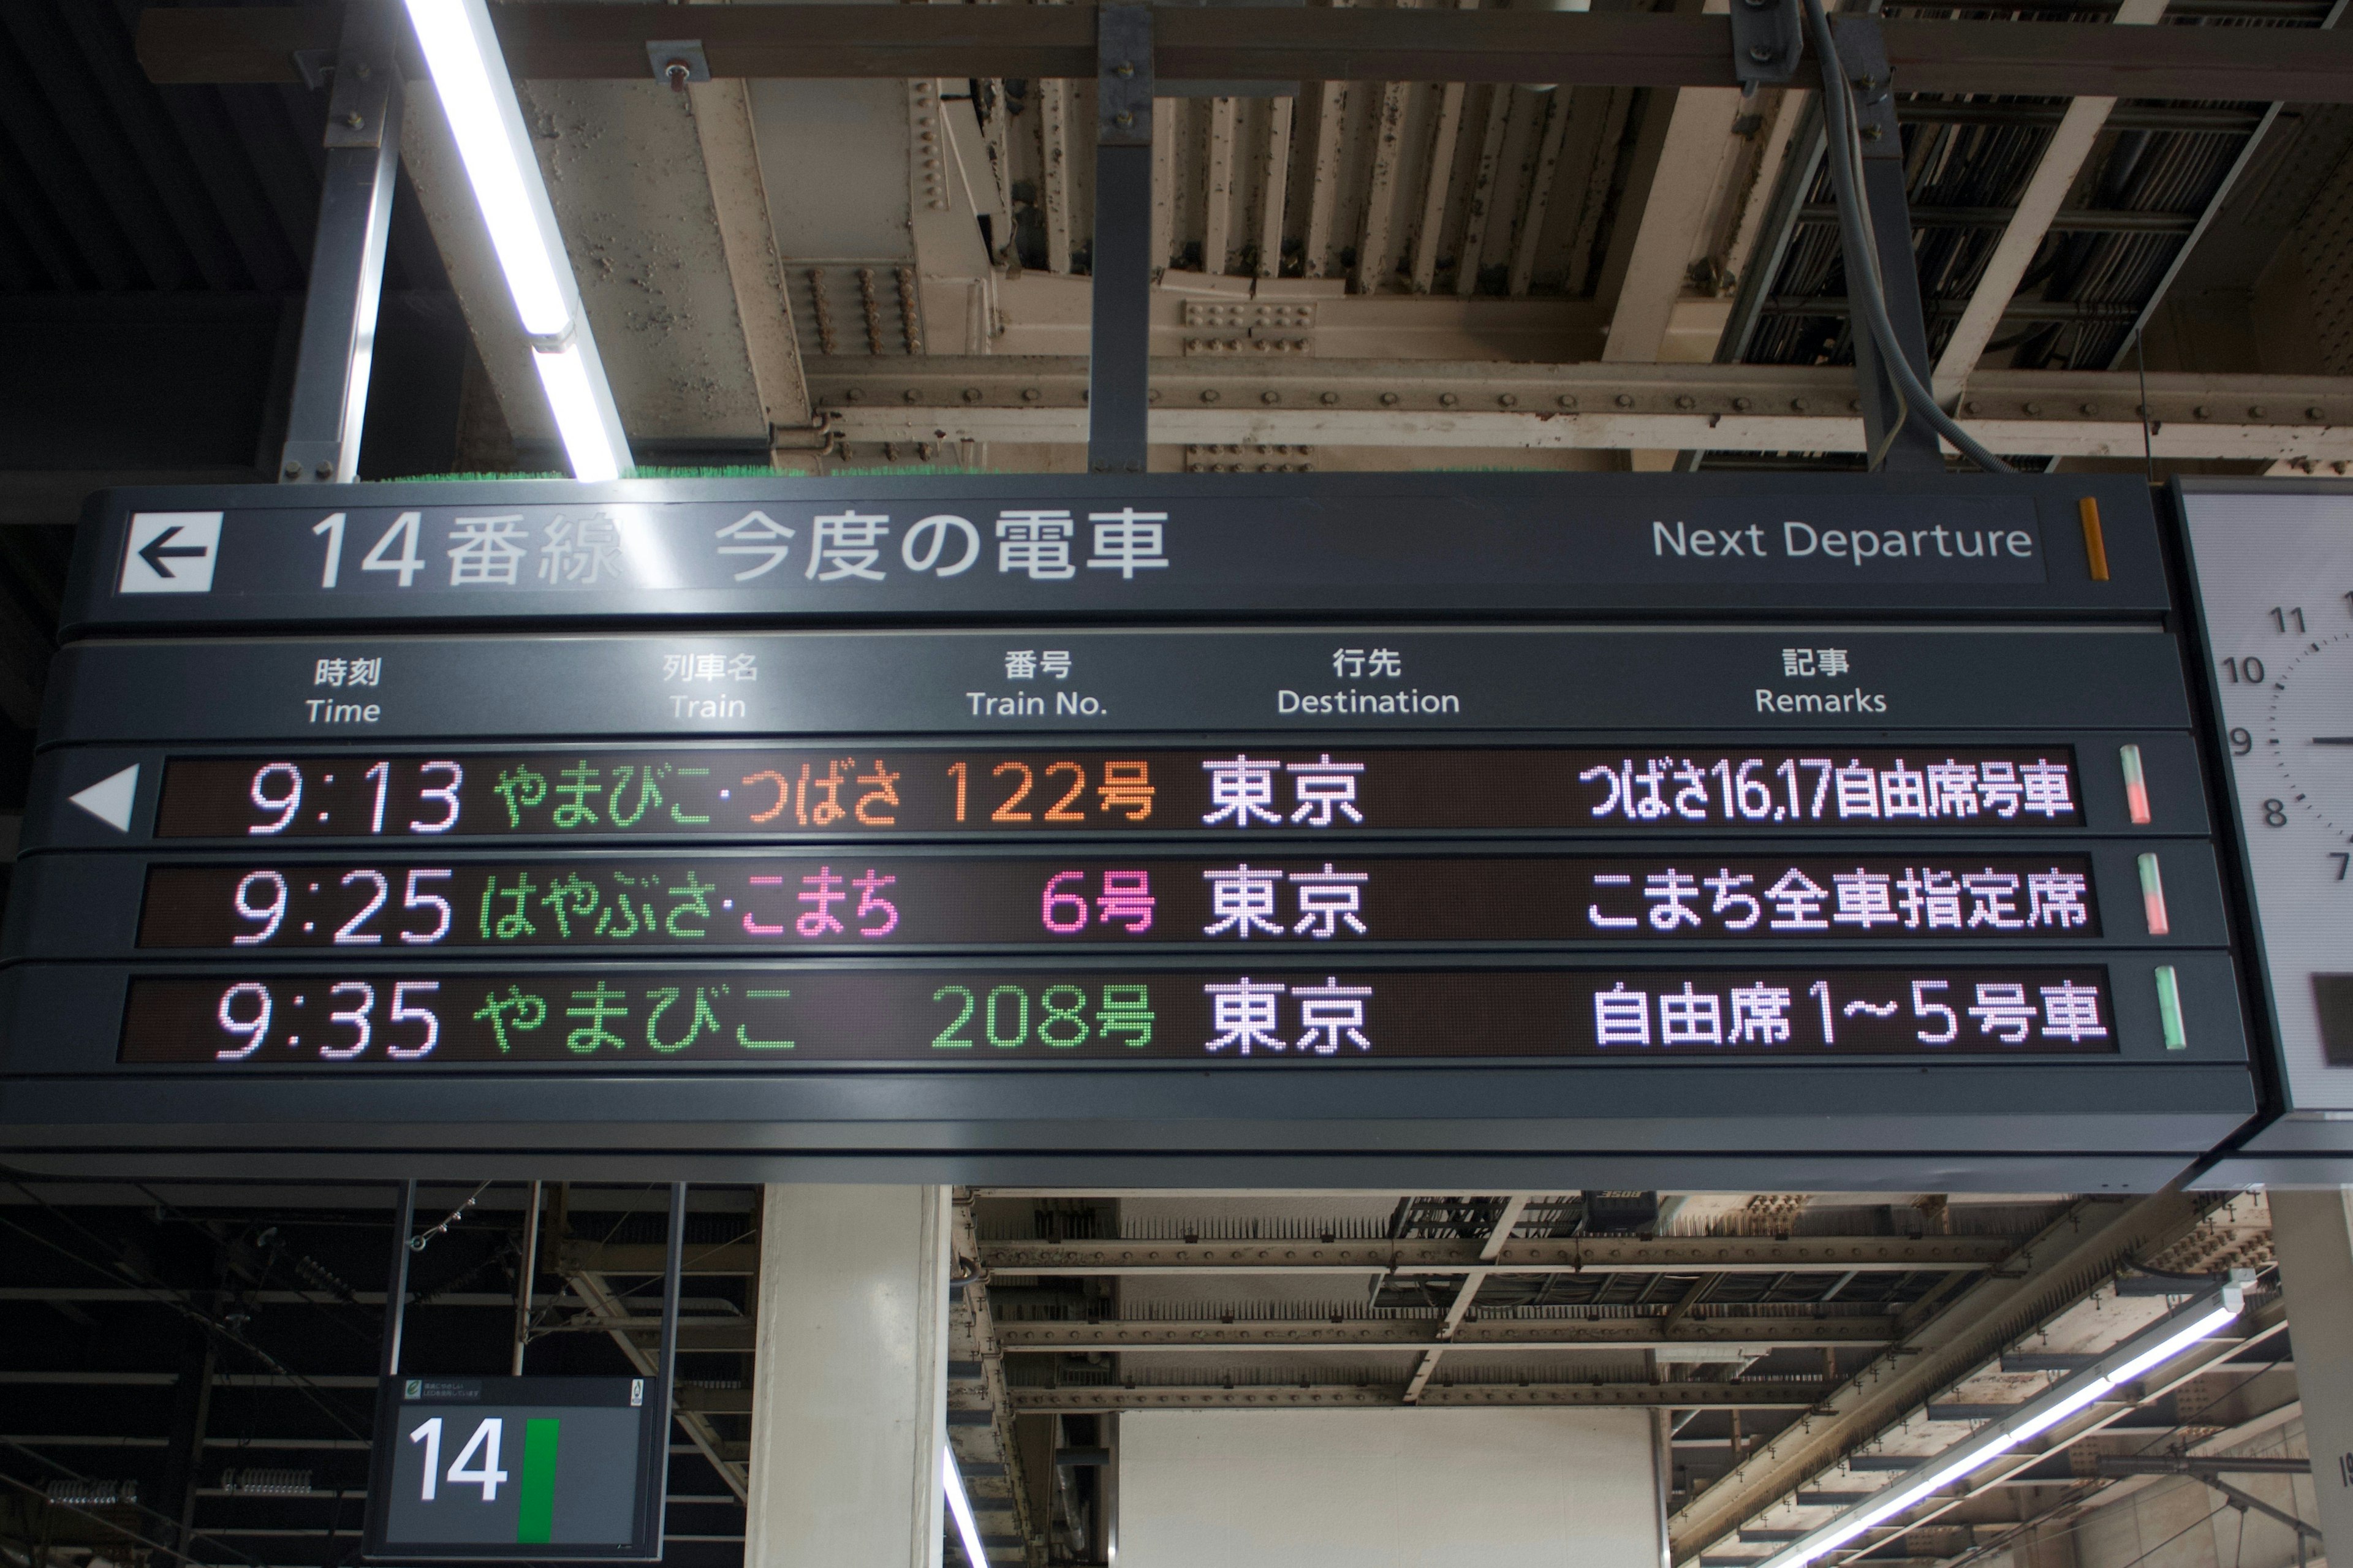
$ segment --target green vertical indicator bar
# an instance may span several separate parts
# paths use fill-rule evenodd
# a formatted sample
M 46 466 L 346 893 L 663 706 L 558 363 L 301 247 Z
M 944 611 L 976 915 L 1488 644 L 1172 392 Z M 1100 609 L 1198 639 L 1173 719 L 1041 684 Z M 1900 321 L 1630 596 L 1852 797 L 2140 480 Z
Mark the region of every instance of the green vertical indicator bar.
M 2170 964 L 2158 966 L 2154 972 L 2159 1006 L 2164 1046 L 2167 1050 L 2186 1050 L 2188 1045 L 2183 1019 L 2176 968 Z
M 552 1542 L 553 1535 L 555 1479 L 557 1471 L 560 1420 L 555 1418 L 533 1418 L 526 1420 L 524 1448 L 522 1469 L 517 1542 L 528 1544 Z

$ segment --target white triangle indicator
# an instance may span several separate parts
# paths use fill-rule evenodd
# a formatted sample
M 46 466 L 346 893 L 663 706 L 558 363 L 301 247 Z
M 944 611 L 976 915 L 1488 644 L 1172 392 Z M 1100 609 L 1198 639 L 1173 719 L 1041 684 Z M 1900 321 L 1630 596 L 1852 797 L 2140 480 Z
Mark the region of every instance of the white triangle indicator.
M 133 764 L 93 784 L 69 797 L 70 803 L 120 832 L 129 832 L 140 768 L 139 764 Z

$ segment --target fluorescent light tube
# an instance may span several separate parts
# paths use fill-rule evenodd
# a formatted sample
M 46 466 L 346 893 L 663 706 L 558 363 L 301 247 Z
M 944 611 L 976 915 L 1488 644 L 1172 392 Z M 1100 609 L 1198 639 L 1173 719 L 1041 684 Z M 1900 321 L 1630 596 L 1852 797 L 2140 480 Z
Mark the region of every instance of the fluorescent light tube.
M 1970 1474 L 2086 1407 L 2118 1386 L 2170 1360 L 2234 1320 L 2242 1308 L 2242 1290 L 2235 1279 L 2218 1297 L 2183 1311 L 2193 1315 L 2170 1319 L 2171 1331 L 2115 1367 L 2086 1371 L 2059 1384 L 2010 1416 L 1915 1467 L 1916 1479 L 1901 1480 L 1877 1497 L 1854 1504 L 1841 1516 L 1760 1563 L 1757 1568 L 1803 1568 L 1853 1542 L 1876 1526 L 1914 1507 L 1946 1486 Z M 2143 1334 L 2165 1331 L 2169 1323 L 2162 1321 Z
M 2026 1441 L 2083 1409 L 2111 1391 L 2115 1386 L 2114 1379 L 2100 1377 L 2073 1391 L 2056 1404 L 2028 1418 L 2010 1433 L 2011 1446 Z
M 953 1451 L 943 1447 L 943 1469 L 947 1501 L 966 1556 L 973 1568 L 987 1568 L 987 1563 L 972 1507 L 964 1487 Z
M 607 437 L 580 347 L 575 341 L 554 350 L 533 349 L 533 358 L 575 479 L 586 482 L 608 480 L 619 477 L 619 461 Z
M 560 243 L 545 230 L 539 209 L 545 202 L 535 161 L 526 175 L 523 161 L 533 157 L 512 87 L 483 0 L 405 0 L 412 23 L 524 331 L 534 338 L 558 338 L 574 324 L 558 274 Z
M 2107 1373 L 2107 1382 L 2112 1385 L 2125 1384 L 2179 1354 L 2191 1344 L 2208 1336 L 2238 1316 L 2238 1308 L 2225 1303 L 2204 1314 L 2162 1342 Z

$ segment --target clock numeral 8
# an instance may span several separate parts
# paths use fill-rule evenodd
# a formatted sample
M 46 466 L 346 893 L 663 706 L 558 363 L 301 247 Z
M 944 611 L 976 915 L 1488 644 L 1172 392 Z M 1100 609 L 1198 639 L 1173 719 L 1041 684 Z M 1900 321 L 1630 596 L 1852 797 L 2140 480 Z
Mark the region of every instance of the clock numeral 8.
M 2286 820 L 2284 803 L 2278 799 L 2273 798 L 2263 801 L 2263 816 L 2265 826 L 2275 828 L 2284 826 Z

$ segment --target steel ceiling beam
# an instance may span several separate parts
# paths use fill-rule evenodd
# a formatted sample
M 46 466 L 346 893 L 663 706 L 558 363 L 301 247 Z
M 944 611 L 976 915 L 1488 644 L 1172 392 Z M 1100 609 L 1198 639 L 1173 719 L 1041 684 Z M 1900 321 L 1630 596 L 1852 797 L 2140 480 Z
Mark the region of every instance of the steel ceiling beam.
M 1432 1383 L 1421 1389 L 1415 1403 L 1422 1406 L 1568 1406 L 1597 1408 L 1807 1409 L 1824 1393 L 1820 1381 L 1758 1382 L 1646 1384 L 1558 1383 Z M 1402 1382 L 1339 1384 L 1243 1384 L 1233 1387 L 1160 1386 L 1008 1387 L 1007 1396 L 1015 1414 L 1069 1414 L 1171 1409 L 1264 1409 L 1401 1407 L 1408 1387 Z
M 2012 1252 L 2014 1243 L 2003 1237 L 1857 1238 L 1771 1238 L 1630 1237 L 1509 1241 L 1491 1255 L 1483 1239 L 1251 1242 L 1111 1241 L 983 1241 L 980 1262 L 994 1276 L 1388 1273 L 1398 1276 L 1451 1276 L 1480 1270 L 1498 1274 L 1903 1272 L 1972 1270 L 1989 1267 Z
M 659 1274 L 663 1272 L 665 1247 L 659 1244 L 597 1243 L 565 1239 L 555 1243 L 553 1268 L 568 1279 L 578 1274 Z M 758 1243 L 748 1239 L 688 1249 L 682 1271 L 688 1275 L 750 1275 L 757 1272 Z M 610 1292 L 599 1282 L 594 1289 L 578 1291 L 598 1312 L 615 1316 L 605 1299 Z
M 673 1421 L 739 1502 L 748 1499 L 748 1462 L 730 1453 L 731 1446 L 709 1420 L 709 1414 L 734 1412 L 735 1405 L 704 1398 L 710 1390 L 679 1389 L 674 1393 Z M 628 1318 L 625 1301 L 600 1273 L 577 1268 L 568 1248 L 559 1252 L 558 1268 L 573 1289 L 588 1301 L 597 1315 L 611 1321 Z M 608 1330 L 610 1339 L 638 1373 L 659 1379 L 666 1355 L 645 1343 L 646 1334 L 629 1329 Z M 635 1251 L 668 1254 L 666 1245 L 640 1245 Z M 742 1409 L 748 1413 L 749 1389 L 742 1389 Z M 756 1261 L 756 1244 L 738 1244 L 754 1249 Z
M 1902 122 L 2056 127 L 2064 118 L 2066 103 L 1899 97 L 1895 108 Z M 2107 127 L 2119 131 L 2192 132 L 2249 134 L 2263 122 L 2263 111 L 2223 107 L 2157 103 L 2125 104 L 2110 112 Z M 2174 5 L 2168 12 L 2177 16 L 2182 8 Z
M 1902 1344 L 1825 1396 L 1814 1409 L 1755 1450 L 1691 1500 L 1670 1521 L 1675 1563 L 1697 1556 L 1747 1521 L 1926 1404 L 1928 1399 L 2094 1290 L 2137 1259 L 2155 1257 L 2192 1233 L 2220 1204 L 2209 1196 L 2168 1191 L 2134 1201 L 2100 1197 L 2081 1199 L 2037 1236 L 2014 1247 L 2010 1267 L 1990 1271 L 1939 1309 L 1901 1324 Z
M 1312 462 L 1321 447 L 1846 452 L 1863 450 L 1850 367 L 1713 364 L 1548 364 L 1424 360 L 1320 360 L 1312 357 L 1249 363 L 1162 357 L 1152 365 L 1152 440 L 1198 446 L 1201 466 Z M 835 357 L 808 361 L 811 390 L 828 430 L 857 443 L 960 440 L 1077 444 L 1085 438 L 1084 360 L 1076 356 Z M 2353 461 L 2353 379 L 2152 373 L 2147 379 L 2147 441 L 2157 457 Z M 2141 458 L 2143 385 L 2133 373 L 1987 370 L 1974 377 L 1960 416 L 1999 452 Z
M 1593 12 L 1423 10 L 1350 7 L 1173 7 L 1155 20 L 1155 75 L 1170 79 L 1524 82 L 1662 88 L 1736 86 L 1728 17 Z M 2032 26 L 2004 22 L 1890 20 L 1883 24 L 1889 61 L 1904 91 L 2353 103 L 2353 37 L 2301 28 Z M 894 6 L 818 5 L 712 6 L 693 17 L 714 78 L 904 78 L 951 76 L 1091 79 L 1095 73 L 1095 5 Z M 155 82 L 297 82 L 296 52 L 335 47 L 341 7 L 153 7 L 141 14 L 139 59 Z M 648 41 L 676 35 L 680 16 L 672 5 L 547 0 L 497 9 L 501 44 L 512 68 L 522 79 L 645 80 Z
M 1031 1496 L 1006 1396 L 1003 1349 L 985 1277 L 975 1277 L 951 1291 L 948 1317 L 948 1402 L 951 1409 L 987 1412 L 987 1425 L 959 1419 L 947 1428 L 947 1440 L 983 1536 L 984 1555 L 1042 1563 L 1042 1552 L 1032 1554 L 1027 1543 L 1045 1538 L 1046 1530 L 1032 1520 Z M 972 1196 L 965 1191 L 952 1206 L 951 1256 L 961 1260 L 976 1256 Z M 989 1545 L 992 1535 L 1003 1542 L 1008 1535 L 1023 1545 Z M 967 1564 L 965 1568 L 989 1568 L 989 1564 Z
M 2063 207 L 2055 211 L 2044 226 L 2050 231 L 2188 234 L 2200 220 L 2196 213 L 2149 212 Z M 2013 223 L 2017 209 L 1997 206 L 1912 206 L 1909 213 L 1917 227 L 2008 227 Z M 1799 209 L 1799 221 L 1811 225 L 1829 225 L 1837 222 L 1836 207 L 1829 204 L 1809 205 Z
M 1891 1342 L 1891 1330 L 1884 1317 L 1828 1319 L 1756 1317 L 1698 1320 L 1665 1333 L 1657 1318 L 1518 1319 L 1506 1317 L 1467 1321 L 1442 1341 L 1451 1351 L 1653 1351 L 1671 1363 L 1684 1354 L 1723 1360 L 1736 1352 L 1793 1348 L 1874 1348 Z M 1234 1321 L 1139 1321 L 1005 1323 L 996 1326 L 997 1342 L 1006 1352 L 1254 1350 L 1324 1353 L 1428 1348 L 1441 1342 L 1442 1320 L 1393 1318 L 1363 1320 L 1246 1320 Z

